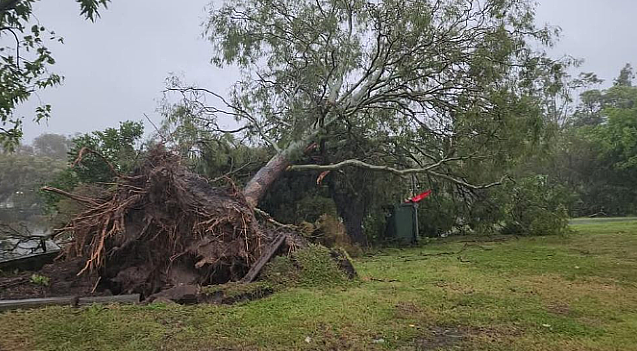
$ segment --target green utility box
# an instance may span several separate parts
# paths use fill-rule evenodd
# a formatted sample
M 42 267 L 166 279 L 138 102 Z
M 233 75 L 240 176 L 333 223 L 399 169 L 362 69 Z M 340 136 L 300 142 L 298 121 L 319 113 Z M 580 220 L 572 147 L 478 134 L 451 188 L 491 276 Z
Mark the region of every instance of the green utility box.
M 417 212 L 418 204 L 414 203 L 405 203 L 403 204 L 397 205 L 392 208 L 391 214 L 388 220 L 385 235 L 388 240 L 404 244 L 411 244 L 417 242 L 418 234 L 418 219 Z

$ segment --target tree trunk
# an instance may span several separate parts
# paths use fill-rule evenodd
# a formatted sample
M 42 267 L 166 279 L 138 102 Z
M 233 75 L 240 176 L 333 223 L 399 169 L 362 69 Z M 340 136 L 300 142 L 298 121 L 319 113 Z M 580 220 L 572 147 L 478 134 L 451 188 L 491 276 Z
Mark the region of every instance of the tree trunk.
M 279 154 L 274 157 L 254 175 L 244 188 L 243 193 L 247 201 L 253 208 L 257 206 L 259 202 L 267 190 L 277 178 L 279 178 L 288 166 L 291 165 L 291 161 L 285 158 L 283 154 Z
M 247 201 L 253 208 L 256 207 L 274 181 L 280 177 L 291 164 L 299 159 L 304 153 L 310 142 L 304 139 L 290 144 L 287 148 L 276 155 L 264 166 L 259 170 L 245 186 L 243 193 Z
M 358 244 L 362 247 L 368 247 L 368 241 L 367 237 L 363 231 L 363 220 L 365 213 L 365 209 L 361 207 L 357 207 L 356 204 L 351 203 L 344 207 L 338 206 L 338 211 L 340 215 L 343 220 L 346 231 L 351 240 L 356 244 Z
M 332 174 L 329 180 L 329 184 L 330 194 L 336 206 L 338 214 L 342 219 L 347 233 L 353 243 L 358 244 L 364 247 L 368 246 L 368 242 L 367 237 L 363 231 L 363 220 L 366 214 L 367 208 L 366 204 L 367 202 L 363 194 L 366 189 L 363 181 L 357 182 L 361 179 L 354 177 L 350 174 L 350 178 L 339 174 Z

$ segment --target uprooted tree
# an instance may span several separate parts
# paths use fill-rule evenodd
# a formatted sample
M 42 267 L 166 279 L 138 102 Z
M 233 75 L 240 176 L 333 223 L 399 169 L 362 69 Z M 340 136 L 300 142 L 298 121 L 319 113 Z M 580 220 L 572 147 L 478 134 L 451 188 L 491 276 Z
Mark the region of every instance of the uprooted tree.
M 244 77 L 235 85 L 229 98 L 201 87 L 186 85 L 173 78 L 167 90 L 181 95 L 182 100 L 173 107 L 193 125 L 212 133 L 232 133 L 272 147 L 276 154 L 247 184 L 243 191 L 249 204 L 254 207 L 275 180 L 286 170 L 312 170 L 333 171 L 348 167 L 406 175 L 423 174 L 475 192 L 498 185 L 528 152 L 546 139 L 544 131 L 550 120 L 546 117 L 561 92 L 565 69 L 573 60 L 554 61 L 533 47 L 552 45 L 557 29 L 535 27 L 533 4 L 526 0 L 382 0 L 273 0 L 228 0 L 212 11 L 206 32 L 214 47 L 213 62 L 220 66 L 237 65 Z M 365 151 L 357 148 L 322 158 L 323 164 L 297 164 L 306 153 L 339 150 L 343 145 L 366 144 Z M 223 130 L 218 119 L 223 116 L 234 117 L 240 126 L 233 130 Z M 213 97 L 218 103 L 208 103 Z
M 110 186 L 92 194 L 71 193 L 54 187 L 44 187 L 43 190 L 69 198 L 84 205 L 84 209 L 75 215 L 66 226 L 57 230 L 57 234 L 71 234 L 65 253 L 67 259 L 60 270 L 69 270 L 71 277 L 63 277 L 59 283 L 66 283 L 67 278 L 81 288 L 79 293 L 106 292 L 115 293 L 140 293 L 145 298 L 171 287 L 219 284 L 244 279 L 262 256 L 286 249 L 291 251 L 308 243 L 285 225 L 271 225 L 266 215 L 260 222 L 239 189 L 229 180 L 226 186 L 214 187 L 204 178 L 189 171 L 178 154 L 167 150 L 159 144 L 148 151 L 143 160 L 131 173 L 123 174 L 103 156 L 87 148 L 80 150 L 77 162 L 91 154 L 101 158 L 115 176 L 115 181 Z M 254 270 L 249 281 L 255 278 L 259 272 Z
M 220 283 L 242 279 L 264 254 L 269 243 L 283 243 L 279 231 L 288 228 L 262 214 L 265 223 L 276 223 L 277 229 L 271 232 L 257 221 L 257 205 L 273 182 L 287 170 L 342 171 L 346 166 L 398 175 L 422 174 L 474 191 L 496 187 L 524 156 L 545 138 L 546 115 L 560 91 L 566 62 L 555 62 L 530 48 L 539 42 L 550 46 L 553 32 L 533 25 L 532 6 L 525 0 L 446 1 L 362 0 L 300 1 L 229 0 L 212 14 L 208 32 L 217 52 L 213 60 L 219 64 L 237 64 L 245 74 L 229 99 L 203 88 L 182 86 L 174 79 L 169 91 L 182 94 L 183 100 L 175 107 L 194 129 L 203 128 L 214 134 L 233 134 L 270 146 L 276 153 L 239 191 L 233 184 L 223 188 L 212 187 L 206 180 L 190 172 L 177 154 L 163 150 L 161 146 L 152 149 L 132 174 L 124 174 L 98 154 L 116 178 L 105 193 L 88 196 L 55 189 L 47 189 L 85 204 L 87 208 L 60 231 L 72 233 L 73 243 L 68 257 L 77 257 L 82 264 L 81 271 L 95 275 L 94 286 L 116 292 L 142 292 L 145 297 L 171 286 Z M 232 131 L 219 128 L 219 115 L 234 116 L 241 125 Z M 305 155 L 319 152 L 323 157 L 310 164 L 297 164 Z M 222 106 L 208 106 L 202 98 L 210 95 L 220 100 Z M 292 232 L 286 241 L 290 249 L 298 245 Z M 92 151 L 83 148 L 80 159 Z

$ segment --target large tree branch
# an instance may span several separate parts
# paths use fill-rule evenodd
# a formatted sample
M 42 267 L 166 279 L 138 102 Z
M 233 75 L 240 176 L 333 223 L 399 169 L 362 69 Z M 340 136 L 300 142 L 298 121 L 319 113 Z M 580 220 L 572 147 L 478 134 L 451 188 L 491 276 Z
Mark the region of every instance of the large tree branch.
M 325 165 L 317 165 L 313 164 L 303 165 L 293 165 L 288 167 L 287 170 L 292 171 L 305 171 L 309 170 L 328 171 L 337 170 L 346 167 L 356 167 L 376 171 L 387 172 L 401 176 L 420 173 L 426 173 L 432 176 L 444 179 L 464 187 L 476 190 L 494 187 L 502 184 L 506 178 L 506 176 L 499 181 L 488 184 L 480 185 L 475 185 L 449 175 L 433 171 L 436 168 L 446 163 L 471 158 L 469 157 L 455 157 L 441 160 L 435 163 L 419 168 L 399 169 L 387 166 L 374 165 L 358 160 L 352 159 L 343 161 L 335 164 Z

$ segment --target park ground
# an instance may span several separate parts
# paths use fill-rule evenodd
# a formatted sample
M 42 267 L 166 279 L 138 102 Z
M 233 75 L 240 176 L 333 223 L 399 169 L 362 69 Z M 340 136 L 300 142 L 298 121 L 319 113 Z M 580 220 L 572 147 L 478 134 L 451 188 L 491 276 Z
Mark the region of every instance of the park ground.
M 260 300 L 229 306 L 204 305 L 186 306 L 159 304 L 144 306 L 94 306 L 82 308 L 56 307 L 0 314 L 0 350 L 296 350 L 637 350 L 637 219 L 614 220 L 572 220 L 572 233 L 564 236 L 489 238 L 462 237 L 433 240 L 409 249 L 383 249 L 354 260 L 360 280 L 344 285 L 315 288 L 290 288 Z

